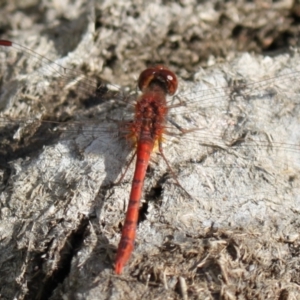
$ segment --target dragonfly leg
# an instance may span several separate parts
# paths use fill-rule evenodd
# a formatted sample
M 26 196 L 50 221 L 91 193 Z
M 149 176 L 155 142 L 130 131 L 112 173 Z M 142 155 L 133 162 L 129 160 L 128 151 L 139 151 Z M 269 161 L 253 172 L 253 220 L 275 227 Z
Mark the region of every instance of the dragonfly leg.
M 133 160 L 135 157 L 137 152 L 135 150 L 134 152 L 130 159 L 126 164 L 125 170 L 124 171 L 122 175 L 121 173 L 121 176 L 117 182 L 113 183 L 113 187 L 115 185 L 119 185 L 123 180 L 130 166 L 133 161 Z
M 159 140 L 159 150 L 160 154 L 165 162 L 168 168 L 171 173 L 173 178 L 178 186 L 188 195 L 188 197 L 192 199 L 193 198 L 180 183 L 178 180 L 176 175 L 168 161 L 163 152 L 162 141 L 163 140 Z

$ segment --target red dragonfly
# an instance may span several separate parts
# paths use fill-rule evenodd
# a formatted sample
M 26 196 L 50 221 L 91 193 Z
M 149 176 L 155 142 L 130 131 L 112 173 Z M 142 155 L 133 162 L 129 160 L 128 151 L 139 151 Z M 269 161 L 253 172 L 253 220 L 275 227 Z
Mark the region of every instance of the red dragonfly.
M 222 185 L 203 170 L 204 183 L 196 179 L 193 190 L 183 187 L 194 197 L 199 199 L 206 208 L 213 199 L 222 199 L 225 207 L 233 198 L 244 203 L 266 200 L 277 195 L 275 174 L 292 172 L 289 165 L 290 160 L 299 156 L 298 142 L 292 142 L 287 138 L 294 129 L 286 124 L 286 115 L 294 115 L 299 103 L 298 94 L 291 91 L 291 87 L 300 81 L 299 71 L 295 70 L 246 84 L 242 81 L 228 85 L 230 81 L 221 76 L 222 87 L 211 88 L 209 83 L 202 82 L 200 90 L 191 88 L 189 92 L 183 92 L 167 99 L 166 95 L 173 96 L 177 88 L 177 79 L 174 73 L 164 66 L 150 67 L 141 73 L 137 84 L 143 94 L 137 97 L 114 90 L 109 90 L 109 86 L 86 78 L 84 74 L 70 69 L 46 58 L 29 49 L 7 40 L 0 40 L 0 53 L 6 53 L 1 62 L 3 83 L 0 100 L 3 111 L 0 117 L 0 125 L 4 128 L 10 124 L 16 131 L 15 136 L 34 122 L 28 119 L 27 112 L 21 111 L 17 117 L 12 116 L 10 108 L 17 103 L 26 93 L 30 94 L 30 77 L 35 75 L 28 72 L 30 66 L 41 81 L 38 94 L 48 93 L 59 94 L 58 87 L 68 87 L 70 91 L 76 85 L 76 97 L 105 107 L 109 99 L 114 99 L 114 105 L 123 106 L 125 102 L 134 103 L 134 116 L 124 120 L 124 116 L 118 116 L 117 120 L 108 119 L 109 126 L 101 124 L 97 132 L 100 137 L 114 136 L 112 130 L 133 141 L 135 151 L 128 163 L 128 166 L 136 155 L 136 164 L 128 207 L 116 258 L 115 271 L 119 275 L 133 251 L 143 184 L 151 153 L 156 148 L 166 163 L 177 185 L 181 185 L 175 176 L 168 158 L 161 145 L 168 135 L 186 146 L 186 152 L 178 153 L 179 158 L 188 160 L 193 164 L 204 166 L 204 170 L 213 169 L 222 176 L 221 181 L 226 181 L 233 173 L 241 180 L 229 190 L 228 181 L 222 186 L 228 189 L 222 194 L 219 189 Z M 56 130 L 66 133 L 82 130 L 84 135 L 95 134 L 83 129 L 86 125 L 79 121 L 62 122 L 47 118 L 49 113 L 41 108 L 39 124 L 55 124 Z M 274 136 L 269 128 L 262 128 L 264 121 L 272 125 L 272 129 L 276 128 L 278 132 L 286 132 L 281 136 Z M 280 194 L 284 198 L 292 199 L 293 190 Z M 254 167 L 256 170 L 250 185 L 247 178 Z M 227 161 L 222 161 L 221 153 L 229 154 L 232 158 Z M 21 76 L 17 75 L 23 67 L 26 60 L 25 73 Z M 262 178 L 269 182 L 266 187 L 261 184 Z M 292 107 L 286 108 L 287 96 Z M 185 158 L 188 152 L 193 153 L 192 158 Z M 232 210 L 230 204 L 224 212 Z M 265 167 L 272 162 L 272 167 Z M 103 137 L 103 143 L 108 143 Z
M 127 212 L 117 253 L 115 271 L 119 275 L 123 268 L 133 251 L 141 197 L 142 197 L 142 188 L 149 162 L 151 154 L 154 148 L 156 143 L 158 143 L 159 151 L 163 158 L 167 161 L 164 156 L 162 147 L 163 135 L 165 131 L 167 112 L 168 110 L 166 96 L 167 94 L 172 95 L 176 92 L 178 83 L 175 74 L 162 65 L 147 69 L 142 72 L 138 81 L 139 88 L 143 93 L 137 100 L 136 105 L 134 122 L 127 124 L 130 135 L 134 140 L 137 146 L 136 153 L 136 165 Z

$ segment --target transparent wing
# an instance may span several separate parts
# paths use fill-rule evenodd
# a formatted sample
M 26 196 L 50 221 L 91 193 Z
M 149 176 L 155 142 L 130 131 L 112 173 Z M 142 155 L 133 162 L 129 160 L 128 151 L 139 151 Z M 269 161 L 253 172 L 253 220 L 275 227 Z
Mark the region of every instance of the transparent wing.
M 190 84 L 185 84 L 181 91 L 168 101 L 170 109 L 167 122 L 164 149 L 164 153 L 185 189 L 202 203 L 209 206 L 212 200 L 224 201 L 232 199 L 251 203 L 266 199 L 273 200 L 290 198 L 295 189 L 288 187 L 297 174 L 299 151 L 298 135 L 299 85 L 299 69 L 296 56 L 291 59 L 282 57 L 282 61 L 288 66 L 284 68 L 279 64 L 269 67 L 265 62 L 265 70 L 242 77 L 244 70 L 241 61 L 235 72 L 226 70 L 212 72 Z M 2 58 L 3 73 L 3 86 L 1 94 L 1 102 L 5 109 L 1 117 L 2 132 L 11 131 L 15 133 L 6 140 L 7 153 L 14 138 L 19 142 L 29 132 L 29 140 L 39 140 L 41 145 L 45 145 L 59 135 L 61 141 L 72 141 L 73 153 L 80 153 L 83 160 L 91 160 L 87 169 L 92 169 L 91 164 L 98 165 L 97 161 L 101 161 L 101 154 L 109 154 L 107 161 L 122 165 L 116 168 L 120 173 L 125 164 L 130 150 L 124 151 L 124 145 L 131 144 L 126 140 L 120 143 L 119 134 L 120 123 L 132 119 L 132 110 L 134 103 L 130 94 L 126 96 L 121 90 L 109 90 L 108 86 L 96 80 L 87 79 L 84 73 L 72 70 L 37 54 L 21 46 L 14 44 L 7 46 L 0 43 L 1 51 L 6 50 L 6 56 Z M 62 122 L 64 114 L 52 113 L 71 96 L 70 90 L 74 91 L 73 86 L 76 87 L 76 98 L 81 99 L 94 99 L 98 106 L 86 107 L 78 112 L 75 123 L 72 119 Z M 46 99 L 51 99 L 52 112 L 42 101 L 41 93 L 45 94 Z M 98 168 L 99 175 L 108 169 L 107 165 Z M 180 193 L 174 184 L 169 194 Z M 74 103 L 67 116 L 72 115 L 77 108 Z M 251 66 L 251 60 L 244 55 L 245 65 Z M 62 161 L 62 154 L 50 161 Z M 167 170 L 165 163 L 160 159 L 162 170 Z M 13 70 L 19 74 L 25 68 L 24 75 L 14 75 Z M 90 120 L 90 115 L 97 116 L 96 120 Z M 28 65 L 34 71 L 28 74 Z M 110 178 L 117 179 L 116 173 Z M 12 109 L 18 103 L 18 109 Z M 50 116 L 49 120 L 45 121 L 45 117 Z M 232 202 L 228 202 L 229 210 Z M 33 79 L 36 75 L 40 80 Z M 30 90 L 33 85 L 35 91 Z M 32 134 L 36 130 L 39 134 Z

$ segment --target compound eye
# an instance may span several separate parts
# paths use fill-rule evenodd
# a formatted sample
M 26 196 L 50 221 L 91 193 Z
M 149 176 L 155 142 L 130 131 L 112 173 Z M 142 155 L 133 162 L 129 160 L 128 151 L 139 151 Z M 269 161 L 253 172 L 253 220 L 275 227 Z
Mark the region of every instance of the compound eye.
M 176 75 L 171 71 L 169 69 L 162 65 L 157 65 L 157 66 L 145 69 L 140 75 L 138 81 L 139 90 L 144 91 L 144 89 L 148 88 L 153 81 L 157 81 L 161 83 L 164 87 L 166 91 L 169 95 L 173 95 L 176 91 L 178 86 L 178 83 Z

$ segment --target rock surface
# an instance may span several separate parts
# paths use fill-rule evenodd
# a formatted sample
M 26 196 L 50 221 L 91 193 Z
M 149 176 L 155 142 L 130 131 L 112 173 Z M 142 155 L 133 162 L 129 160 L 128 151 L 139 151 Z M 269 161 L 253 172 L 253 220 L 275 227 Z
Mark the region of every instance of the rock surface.
M 266 50 L 282 46 L 285 35 L 290 37 L 285 46 L 296 46 L 298 27 L 291 21 L 297 12 L 296 5 L 282 1 L 272 6 L 245 2 L 221 4 L 213 1 L 198 5 L 192 1 L 177 3 L 154 2 L 135 5 L 130 1 L 117 3 L 107 1 L 86 3 L 80 0 L 71 2 L 56 2 L 45 4 L 22 1 L 22 7 L 7 6 L 1 13 L 4 37 L 25 46 L 67 68 L 66 70 L 30 52 L 0 51 L 1 73 L 1 143 L 0 293 L 2 299 L 236 299 L 296 299 L 299 292 L 299 170 L 300 166 L 299 133 L 300 58 L 297 49 L 265 54 Z M 113 134 L 116 124 L 113 119 L 131 117 L 123 112 L 132 105 L 112 92 L 110 101 L 91 99 L 95 82 L 112 82 L 110 87 L 131 99 L 139 72 L 151 63 L 164 63 L 176 72 L 180 79 L 180 90 L 175 102 L 184 104 L 169 111 L 172 121 L 187 129 L 199 128 L 183 135 L 174 134 L 166 136 L 164 152 L 180 183 L 191 196 L 175 183 L 162 158 L 155 153 L 145 183 L 136 248 L 122 276 L 113 275 L 113 265 L 130 190 L 133 166 L 130 166 L 122 183 L 112 187 L 108 185 L 119 179 L 130 156 L 130 145 Z M 255 51 L 266 55 L 243 53 L 237 51 Z M 105 95 L 106 91 L 100 89 L 98 95 Z M 170 131 L 176 132 L 176 128 L 170 124 Z

